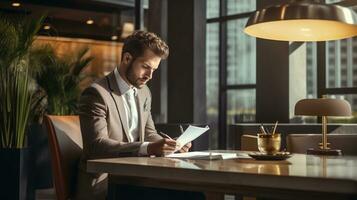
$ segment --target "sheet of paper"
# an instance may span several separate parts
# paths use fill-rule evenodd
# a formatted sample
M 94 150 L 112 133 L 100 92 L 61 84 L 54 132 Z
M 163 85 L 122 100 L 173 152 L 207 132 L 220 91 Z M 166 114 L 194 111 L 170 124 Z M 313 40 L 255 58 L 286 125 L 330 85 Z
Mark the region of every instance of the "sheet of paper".
M 237 154 L 235 153 L 218 153 L 202 152 L 198 152 L 199 151 L 195 152 L 177 153 L 166 155 L 165 157 L 171 158 L 188 159 L 194 159 L 211 160 L 215 160 L 220 159 L 218 160 L 227 159 L 238 158 Z
M 184 145 L 194 140 L 208 130 L 209 130 L 209 127 L 207 126 L 203 128 L 189 125 L 189 126 L 176 141 L 178 144 L 177 150 L 181 149 Z

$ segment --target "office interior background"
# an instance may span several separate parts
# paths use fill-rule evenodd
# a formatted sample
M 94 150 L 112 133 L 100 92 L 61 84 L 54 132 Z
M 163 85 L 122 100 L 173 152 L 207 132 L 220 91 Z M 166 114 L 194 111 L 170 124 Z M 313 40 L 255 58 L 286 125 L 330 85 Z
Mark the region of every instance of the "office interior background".
M 4 14 L 29 16 L 34 18 L 46 14 L 46 19 L 34 45 L 51 44 L 59 55 L 64 55 L 68 52 L 74 52 L 85 46 L 89 47 L 88 56 L 95 57 L 84 73 L 95 73 L 99 78 L 110 72 L 119 62 L 123 39 L 137 28 L 155 32 L 167 41 L 171 49 L 171 54 L 168 60 L 163 62 L 149 85 L 153 95 L 153 108 L 152 112 L 155 123 L 180 123 L 209 124 L 211 128 L 209 144 L 210 149 L 225 147 L 229 136 L 227 125 L 241 123 L 272 123 L 276 121 L 283 123 L 316 123 L 318 119 L 314 117 L 298 117 L 293 115 L 293 108 L 298 99 L 323 97 L 345 99 L 352 105 L 353 117 L 346 118 L 330 119 L 330 122 L 356 123 L 357 91 L 357 37 L 334 41 L 320 42 L 292 43 L 261 40 L 247 35 L 242 31 L 250 14 L 258 8 L 283 1 L 222 0 L 192 1 L 169 1 L 165 0 L 151 1 L 147 0 L 139 1 L 124 0 L 120 1 L 109 0 L 83 1 L 47 1 L 21 1 L 0 1 L 0 11 Z M 81 88 L 87 87 L 95 78 L 81 82 Z M 357 11 L 357 2 L 349 1 L 348 6 Z M 337 0 L 325 0 L 327 4 L 342 2 Z
M 315 124 L 321 121 L 318 117 L 294 116 L 294 107 L 297 101 L 306 98 L 334 98 L 347 100 L 352 108 L 352 117 L 329 118 L 329 123 L 357 123 L 357 37 L 325 42 L 284 42 L 259 39 L 246 35 L 243 31 L 249 17 L 255 10 L 274 4 L 284 3 L 289 0 L 55 0 L 47 1 L 33 0 L 13 1 L 1 0 L 0 5 L 0 14 L 13 17 L 37 18 L 46 16 L 34 44 L 34 48 L 49 45 L 58 57 L 65 59 L 77 54 L 84 48 L 88 48 L 84 56 L 92 59 L 82 72 L 88 77 L 79 83 L 81 91 L 94 81 L 110 73 L 119 63 L 124 39 L 135 30 L 146 30 L 154 32 L 167 41 L 170 48 L 170 54 L 167 60 L 162 61 L 149 84 L 152 94 L 152 115 L 155 123 L 159 126 L 163 124 L 188 124 L 209 125 L 208 149 L 233 149 L 235 129 L 229 129 L 233 125 L 258 124 L 262 123 L 269 124 L 278 121 L 282 124 Z M 328 4 L 339 3 L 357 12 L 357 1 L 345 0 L 319 0 Z
M 250 14 L 255 11 L 260 1 L 243 0 L 239 1 L 221 1 L 207 0 L 206 63 L 207 86 L 206 90 L 207 100 L 207 113 L 208 121 L 215 123 L 220 120 L 224 120 L 226 124 L 273 122 L 274 118 L 260 120 L 256 112 L 263 112 L 258 110 L 261 106 L 257 104 L 257 90 L 263 87 L 258 85 L 257 74 L 257 39 L 246 35 L 243 30 Z M 289 89 L 290 99 L 279 96 L 274 97 L 277 102 L 289 101 L 289 113 L 282 121 L 286 123 L 316 123 L 318 119 L 314 117 L 298 117 L 293 115 L 293 107 L 298 99 L 322 97 L 344 99 L 351 104 L 353 111 L 353 118 L 330 119 L 330 122 L 356 123 L 356 111 L 357 99 L 356 92 L 357 79 L 356 75 L 357 71 L 357 37 L 345 39 L 320 43 L 314 42 L 299 43 L 290 43 L 287 50 L 292 53 L 298 45 L 298 52 L 289 54 L 289 61 L 285 66 L 290 68 L 292 74 L 282 74 L 274 75 L 267 73 L 273 79 L 283 76 L 289 76 L 290 81 L 281 84 L 290 84 Z M 220 50 L 220 34 L 226 36 L 226 50 Z M 219 71 L 225 71 L 226 81 L 219 82 Z M 224 56 L 227 62 L 219 63 L 220 56 Z M 342 1 L 327 0 L 326 3 L 337 3 Z M 349 6 L 356 11 L 357 2 Z M 260 96 L 260 101 L 263 105 L 265 96 Z M 264 68 L 274 67 L 261 63 Z M 280 59 L 288 55 L 281 53 Z M 279 56 L 275 56 L 270 59 L 279 59 Z M 227 108 L 220 111 L 219 106 Z M 223 31 L 219 32 L 222 25 L 224 26 Z M 272 52 L 275 44 L 271 44 Z M 269 90 L 277 90 L 273 86 Z M 226 6 L 221 11 L 220 6 Z M 225 99 L 220 95 L 225 94 Z M 280 110 L 278 105 L 275 110 Z M 319 71 L 323 75 L 318 75 Z M 276 94 L 272 91 L 271 95 Z

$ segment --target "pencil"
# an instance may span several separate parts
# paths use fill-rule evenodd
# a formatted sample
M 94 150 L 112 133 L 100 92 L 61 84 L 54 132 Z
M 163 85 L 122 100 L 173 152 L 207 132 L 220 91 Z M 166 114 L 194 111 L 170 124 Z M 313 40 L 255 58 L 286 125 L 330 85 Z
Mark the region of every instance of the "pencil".
M 263 125 L 260 125 L 260 128 L 263 134 L 267 134 L 265 130 L 264 129 Z
M 277 127 L 278 121 L 276 121 L 272 134 L 276 134 L 275 133 Z

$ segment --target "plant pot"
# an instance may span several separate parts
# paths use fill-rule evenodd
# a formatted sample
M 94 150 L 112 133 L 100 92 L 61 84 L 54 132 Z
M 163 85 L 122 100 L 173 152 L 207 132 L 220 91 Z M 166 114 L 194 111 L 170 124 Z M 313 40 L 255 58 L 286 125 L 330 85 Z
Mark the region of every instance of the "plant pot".
M 1 186 L 0 199 L 8 200 L 25 200 L 26 198 L 27 186 L 28 166 L 29 150 L 26 148 L 19 149 L 0 149 L 0 169 L 2 182 L 1 180 Z
M 27 139 L 29 151 L 29 157 L 30 159 L 29 164 L 29 168 L 31 172 L 28 176 L 28 189 L 27 187 L 28 192 L 27 196 L 28 200 L 35 199 L 35 193 L 36 189 L 45 189 L 53 187 L 52 174 L 50 155 L 48 141 L 48 135 L 45 129 L 43 129 L 42 125 L 36 123 L 30 125 L 28 130 Z

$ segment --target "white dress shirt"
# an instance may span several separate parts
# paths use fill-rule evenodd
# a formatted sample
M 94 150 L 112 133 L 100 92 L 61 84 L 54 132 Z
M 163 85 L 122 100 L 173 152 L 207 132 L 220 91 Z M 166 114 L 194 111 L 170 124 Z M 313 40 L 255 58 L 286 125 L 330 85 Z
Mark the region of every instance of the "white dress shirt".
M 128 141 L 131 142 L 138 141 L 140 133 L 139 132 L 139 115 L 137 103 L 137 88 L 131 86 L 123 80 L 118 71 L 115 67 L 114 73 L 119 90 L 122 95 L 122 99 L 123 99 L 126 116 L 125 116 L 127 120 L 129 128 L 129 136 Z M 139 155 L 147 155 L 147 147 L 149 143 L 150 142 L 144 142 L 140 147 L 139 151 Z

